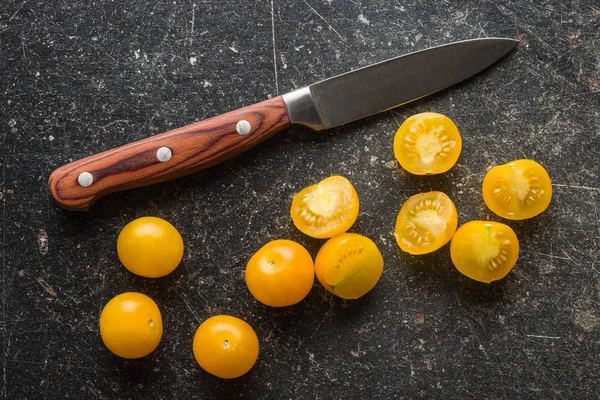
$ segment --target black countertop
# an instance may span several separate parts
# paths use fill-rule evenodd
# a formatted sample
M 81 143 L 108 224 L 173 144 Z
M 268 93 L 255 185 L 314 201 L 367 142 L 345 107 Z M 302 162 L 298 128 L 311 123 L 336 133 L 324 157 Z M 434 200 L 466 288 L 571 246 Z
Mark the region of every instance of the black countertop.
M 442 1 L 426 4 L 420 1 L 263 0 L 249 1 L 156 1 L 7 0 L 0 5 L 0 100 L 1 330 L 0 393 L 5 398 L 248 399 L 529 398 L 598 398 L 600 371 L 600 177 L 600 4 L 592 1 Z M 108 196 L 86 213 L 68 212 L 56 207 L 45 186 L 50 172 L 64 163 L 275 96 L 341 72 L 404 53 L 457 40 L 496 36 L 520 39 L 517 49 L 496 65 L 462 84 L 386 113 L 319 134 L 297 126 L 279 134 L 249 152 L 212 169 L 171 182 Z M 375 289 L 359 301 L 343 301 L 328 294 L 317 282 L 306 300 L 288 309 L 271 309 L 253 300 L 243 281 L 245 262 L 262 244 L 279 237 L 302 242 L 314 256 L 323 242 L 303 235 L 290 223 L 289 208 L 293 195 L 302 188 L 335 173 L 351 179 L 361 199 L 361 213 L 352 231 L 372 237 L 385 257 L 384 274 Z M 400 205 L 416 191 L 444 190 L 457 204 L 460 224 L 473 219 L 501 220 L 485 208 L 479 189 L 488 168 L 517 158 L 533 158 L 547 167 L 553 181 L 554 198 L 548 210 L 534 220 L 507 223 L 518 233 L 522 249 L 517 266 L 504 280 L 487 286 L 467 279 L 453 269 L 446 246 L 432 255 L 413 257 L 401 252 L 391 234 Z M 413 177 L 399 168 L 392 151 L 393 134 L 404 119 L 423 110 L 449 115 L 462 131 L 463 151 L 456 167 L 436 177 Z M 145 359 L 126 361 L 111 354 L 101 342 L 98 326 L 99 311 L 110 298 L 124 291 L 142 291 L 157 300 L 166 328 L 159 348 Z M 261 343 L 260 359 L 248 375 L 230 382 L 216 378 L 199 369 L 191 350 L 192 337 L 202 319 L 221 313 L 239 316 L 254 326 Z M 183 262 L 173 274 L 155 281 L 134 276 L 121 266 L 116 253 L 116 235 L 129 220 L 146 215 L 165 217 L 181 231 L 186 247 Z

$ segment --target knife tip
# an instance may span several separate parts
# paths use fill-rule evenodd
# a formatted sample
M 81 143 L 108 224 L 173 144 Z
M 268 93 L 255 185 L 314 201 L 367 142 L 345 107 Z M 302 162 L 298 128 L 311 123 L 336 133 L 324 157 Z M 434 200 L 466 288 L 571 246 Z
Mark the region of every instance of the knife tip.
M 513 47 L 515 47 L 519 44 L 520 44 L 521 41 L 517 39 L 512 39 L 509 38 L 505 39 L 512 43 Z
M 493 38 L 488 38 L 494 41 L 494 46 L 499 55 L 506 55 L 512 51 L 520 44 L 520 40 L 510 38 L 498 37 Z
M 520 44 L 520 40 L 509 38 L 495 38 L 498 40 L 503 42 L 508 47 L 512 50 L 514 48 L 519 44 Z

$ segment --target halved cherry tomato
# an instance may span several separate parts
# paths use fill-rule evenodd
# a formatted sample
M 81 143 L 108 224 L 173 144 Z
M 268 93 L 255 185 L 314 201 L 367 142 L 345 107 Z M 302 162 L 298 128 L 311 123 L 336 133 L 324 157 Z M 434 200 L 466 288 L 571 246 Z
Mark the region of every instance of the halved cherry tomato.
M 471 221 L 461 226 L 456 232 L 451 242 L 450 251 L 452 261 L 456 268 L 464 275 L 478 281 L 487 283 L 504 278 L 515 265 L 518 257 L 519 247 L 517 236 L 509 226 L 501 223 L 489 221 Z
M 162 318 L 159 308 L 151 298 L 143 294 L 134 292 L 127 292 L 116 296 L 107 303 L 100 314 L 100 332 L 103 342 L 110 351 L 121 357 L 130 359 L 144 357 L 156 349 L 161 339 L 163 331 Z
M 294 197 L 291 208 L 291 215 L 294 225 L 302 232 L 309 236 L 316 238 L 328 238 L 345 232 L 353 225 L 357 218 L 359 210 L 359 201 L 357 193 L 350 181 L 343 176 L 331 176 L 314 185 L 305 188 Z
M 238 318 L 226 315 L 217 315 L 206 320 L 200 325 L 194 337 L 193 344 L 193 353 L 199 365 L 207 372 L 218 377 L 226 379 L 232 379 L 243 375 L 251 369 L 257 360 L 259 352 L 259 343 L 256 333 L 248 323 Z
M 165 220 L 154 217 L 142 217 L 132 221 L 125 226 L 120 233 L 117 242 L 117 250 L 119 258 L 124 266 L 132 273 L 149 278 L 156 278 L 164 276 L 173 271 L 179 264 L 183 256 L 184 246 L 181 236 L 175 227 Z
M 394 155 L 402 167 L 409 172 L 416 175 L 437 174 L 448 171 L 457 161 L 462 147 L 462 139 L 456 126 L 451 119 L 441 114 L 429 112 L 425 112 L 413 116 L 404 121 L 395 134 L 394 143 Z
M 253 255 L 246 266 L 245 275 L 246 284 L 252 295 L 263 304 L 274 307 L 290 306 L 299 302 L 307 296 L 314 284 L 314 265 L 311 255 L 303 246 L 296 242 L 289 240 L 275 240 L 266 244 Z
M 375 243 L 370 239 L 362 235 L 351 233 L 344 233 L 328 240 L 320 249 L 315 260 L 315 272 L 320 283 L 330 292 L 344 299 L 356 299 L 367 293 L 375 286 L 382 274 L 384 262 L 381 254 Z
M 483 199 L 491 211 L 504 218 L 514 220 L 528 219 L 540 214 L 549 206 L 552 195 L 552 186 L 550 177 L 544 167 L 532 160 L 523 159 L 512 161 L 506 164 L 494 167 L 485 176 L 482 187 Z
M 430 253 L 440 248 L 450 241 L 456 229 L 458 221 L 457 211 L 453 202 L 445 193 L 437 191 L 414 194 L 404 203 L 397 217 L 394 235 L 400 248 L 404 251 L 414 255 Z

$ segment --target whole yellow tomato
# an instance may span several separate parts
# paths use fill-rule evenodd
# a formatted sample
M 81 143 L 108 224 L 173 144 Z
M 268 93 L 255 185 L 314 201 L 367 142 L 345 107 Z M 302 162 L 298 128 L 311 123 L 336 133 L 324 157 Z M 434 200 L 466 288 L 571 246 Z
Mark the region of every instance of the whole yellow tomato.
M 350 181 L 343 176 L 331 176 L 314 185 L 308 187 L 296 194 L 293 200 L 290 213 L 294 224 L 300 231 L 309 236 L 316 238 L 328 238 L 347 231 L 357 219 L 359 211 L 359 201 L 357 193 Z
M 484 201 L 491 211 L 504 218 L 514 220 L 521 220 L 531 218 L 543 212 L 549 206 L 552 196 L 552 186 L 550 177 L 544 167 L 532 160 L 517 160 L 492 168 L 485 176 L 482 187 L 482 192 Z
M 401 166 L 407 171 L 415 175 L 438 174 L 448 171 L 457 161 L 462 147 L 462 139 L 456 126 L 450 118 L 438 113 L 427 112 L 415 115 L 404 121 L 395 134 L 394 143 L 394 154 Z
M 182 238 L 176 228 L 168 222 L 162 219 L 154 217 L 143 217 L 134 220 L 126 225 L 120 233 L 117 242 L 117 250 L 119 258 L 124 266 L 134 274 L 150 278 L 162 277 L 172 272 L 179 264 L 183 256 L 184 246 Z
M 519 244 L 516 234 L 509 226 L 501 223 L 489 221 L 470 221 L 459 228 L 452 239 L 450 249 L 451 258 L 454 265 L 461 273 L 470 278 L 482 282 L 487 283 L 504 278 L 515 265 L 518 258 Z
M 217 315 L 206 320 L 199 326 L 193 341 L 193 353 L 199 365 L 207 372 L 218 377 L 226 379 L 236 378 L 245 374 L 252 368 L 258 358 L 259 350 L 259 342 L 256 334 L 250 325 L 238 318 L 226 315 Z
M 162 317 L 159 308 L 151 298 L 143 294 L 135 292 L 127 292 L 116 296 L 107 303 L 100 314 L 100 332 L 103 342 L 110 351 L 121 357 L 130 359 L 143 357 L 155 350 L 161 339 L 163 331 Z
M 352 233 L 344 233 L 328 240 L 320 249 L 315 260 L 315 272 L 320 283 L 330 292 L 344 299 L 356 299 L 367 293 L 375 286 L 382 274 L 384 262 L 381 254 L 375 243 L 366 236 Z
M 290 306 L 299 302 L 307 296 L 313 286 L 314 278 L 314 265 L 311 255 L 303 246 L 296 242 L 289 240 L 275 240 L 266 244 L 253 255 L 246 266 L 245 275 L 245 281 L 252 295 L 263 304 L 274 307 Z

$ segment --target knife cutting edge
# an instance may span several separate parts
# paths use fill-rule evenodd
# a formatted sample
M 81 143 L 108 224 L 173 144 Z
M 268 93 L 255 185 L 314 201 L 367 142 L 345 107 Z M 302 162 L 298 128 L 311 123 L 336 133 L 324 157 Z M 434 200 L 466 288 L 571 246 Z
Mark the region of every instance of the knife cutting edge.
M 71 210 L 87 210 L 100 198 L 109 193 L 153 184 L 187 175 L 215 165 L 251 148 L 276 133 L 296 123 L 317 130 L 327 129 L 378 113 L 426 96 L 458 83 L 490 66 L 511 51 L 520 42 L 503 38 L 486 38 L 456 42 L 404 55 L 371 65 L 306 86 L 274 98 L 161 134 L 103 152 L 65 165 L 55 170 L 49 177 L 49 191 L 60 207 Z

